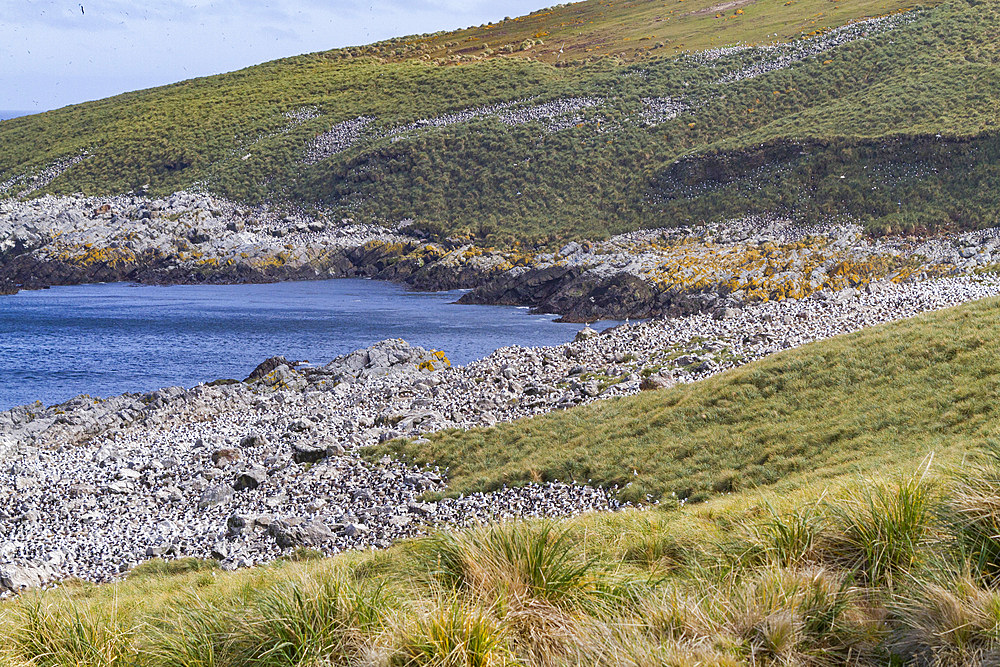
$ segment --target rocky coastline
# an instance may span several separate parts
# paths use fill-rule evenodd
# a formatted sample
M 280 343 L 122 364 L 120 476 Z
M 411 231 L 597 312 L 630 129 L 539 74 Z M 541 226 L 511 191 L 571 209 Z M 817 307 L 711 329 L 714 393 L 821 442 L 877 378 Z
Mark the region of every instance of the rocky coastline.
M 159 200 L 136 194 L 113 197 L 44 197 L 23 201 L 0 201 L 0 295 L 57 285 L 124 281 L 148 284 L 227 284 L 358 277 L 391 281 L 424 291 L 468 289 L 463 303 L 527 306 L 572 322 L 685 315 L 698 312 L 722 313 L 745 304 L 804 297 L 817 292 L 856 288 L 884 280 L 903 282 L 965 273 L 993 265 L 1000 239 L 996 229 L 939 239 L 895 238 L 871 239 L 852 223 L 806 227 L 778 218 L 749 218 L 708 225 L 638 231 L 601 241 L 568 243 L 556 251 L 484 248 L 467 239 L 428 240 L 410 232 L 406 220 L 391 228 L 314 214 L 280 214 L 268 208 L 251 208 L 205 194 L 181 192 Z
M 333 554 L 344 549 L 377 548 L 433 528 L 518 516 L 559 516 L 622 507 L 620 490 L 592 488 L 583 480 L 553 480 L 455 498 L 447 497 L 447 470 L 418 469 L 400 460 L 366 458 L 366 447 L 398 438 L 419 438 L 440 429 L 482 427 L 623 395 L 696 381 L 784 349 L 1000 293 L 1000 231 L 993 229 L 938 239 L 870 238 L 851 222 L 807 227 L 777 218 L 750 218 L 694 227 L 648 230 L 534 251 L 481 248 L 467 239 L 428 240 L 411 233 L 406 222 L 390 227 L 244 207 L 208 195 L 183 192 L 161 200 L 135 194 L 111 198 L 53 197 L 0 202 L 0 293 L 80 282 L 233 283 L 356 277 L 389 280 L 423 290 L 466 288 L 463 303 L 524 305 L 580 323 L 606 318 L 647 320 L 598 333 L 584 326 L 574 342 L 549 348 L 507 347 L 466 366 L 452 367 L 444 353 L 388 340 L 317 366 L 274 357 L 246 378 L 104 398 L 81 396 L 56 406 L 27 405 L 0 413 L 0 594 L 73 576 L 98 582 L 114 579 L 148 558 L 215 558 L 226 568 L 248 567 L 306 548 Z
M 444 352 L 415 348 L 400 340 L 385 341 L 317 366 L 272 357 L 243 381 L 217 381 L 191 388 L 175 387 L 102 399 L 83 395 L 58 406 L 26 405 L 0 414 L 0 590 L 13 591 L 72 576 L 94 581 L 112 580 L 148 558 L 216 558 L 224 568 L 248 567 L 306 548 L 332 553 L 348 549 L 381 547 L 436 526 L 456 526 L 514 516 L 562 516 L 621 507 L 620 490 L 592 488 L 583 480 L 556 480 L 453 498 L 446 497 L 448 470 L 423 469 L 386 457 L 376 461 L 365 455 L 367 446 L 397 438 L 420 438 L 439 429 L 481 427 L 623 395 L 696 381 L 773 353 L 846 332 L 977 299 L 1000 295 L 1000 278 L 987 274 L 898 283 L 883 281 L 797 299 L 752 303 L 720 313 L 703 312 L 624 325 L 599 333 L 585 327 L 571 344 L 542 348 L 506 347 L 468 366 L 451 367 Z

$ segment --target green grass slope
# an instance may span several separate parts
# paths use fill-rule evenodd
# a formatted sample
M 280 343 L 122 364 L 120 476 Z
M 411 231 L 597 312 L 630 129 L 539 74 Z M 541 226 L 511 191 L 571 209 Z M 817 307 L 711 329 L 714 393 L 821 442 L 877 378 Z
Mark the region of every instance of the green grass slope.
M 721 84 L 720 78 L 768 57 L 758 50 L 728 54 L 705 65 L 676 54 L 722 44 L 775 41 L 908 7 L 883 1 L 769 0 L 723 6 L 706 0 L 627 2 L 582 2 L 480 28 L 285 59 L 220 76 L 198 79 L 0 123 L 0 183 L 85 152 L 89 155 L 38 192 L 117 193 L 147 186 L 153 195 L 198 185 L 239 200 L 318 207 L 363 220 L 416 220 L 417 227 L 436 237 L 466 234 L 491 243 L 548 242 L 756 213 L 775 213 L 813 222 L 834 215 L 856 216 L 877 232 L 971 228 L 996 225 L 1000 194 L 996 190 L 1000 85 L 1000 0 L 954 0 L 914 13 L 915 20 L 895 30 L 849 43 L 755 78 Z M 592 97 L 604 103 L 581 112 L 577 123 L 552 133 L 541 120 L 510 127 L 492 116 L 385 136 L 387 131 L 422 119 L 498 103 L 536 104 L 572 97 Z M 310 165 L 303 160 L 310 142 L 339 123 L 363 116 L 372 119 L 366 134 L 347 149 Z M 641 121 L 645 99 L 667 97 L 683 101 L 687 108 L 678 117 L 650 126 Z M 525 50 L 495 49 L 549 32 Z
M 646 497 L 703 499 L 713 494 L 776 484 L 792 488 L 860 471 L 873 472 L 909 467 L 933 451 L 941 458 L 959 457 L 1000 432 L 1000 413 L 994 399 L 1000 389 L 1000 343 L 996 324 L 1000 301 L 985 300 L 789 350 L 694 384 L 612 400 L 483 429 L 439 432 L 423 444 L 397 440 L 375 450 L 448 467 L 452 491 L 467 492 L 532 481 L 573 480 L 627 487 L 626 497 L 640 499 Z

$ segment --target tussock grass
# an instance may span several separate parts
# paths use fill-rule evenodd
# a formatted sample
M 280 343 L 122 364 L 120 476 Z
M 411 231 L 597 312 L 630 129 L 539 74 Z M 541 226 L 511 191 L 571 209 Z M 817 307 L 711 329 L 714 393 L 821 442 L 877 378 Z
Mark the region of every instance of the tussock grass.
M 150 644 L 145 648 L 155 664 L 213 667 L 217 665 L 252 665 L 264 667 L 334 664 L 348 664 L 377 649 L 380 637 L 394 621 L 398 606 L 395 595 L 384 585 L 367 578 L 359 580 L 342 571 L 328 569 L 322 564 L 314 570 L 297 569 L 298 576 L 284 578 L 261 589 L 244 589 L 224 607 L 195 596 L 174 609 L 172 622 L 158 625 L 150 634 Z
M 411 667 L 504 667 L 515 662 L 509 650 L 506 636 L 492 615 L 468 605 L 458 598 L 442 601 L 432 610 L 415 621 L 405 637 L 391 664 Z
M 143 625 L 130 622 L 129 615 L 113 600 L 109 606 L 95 607 L 82 607 L 74 605 L 47 604 L 37 596 L 26 600 L 17 608 L 15 630 L 8 638 L 19 654 L 30 660 L 29 664 L 45 667 L 60 667 L 64 665 L 75 665 L 90 667 L 125 667 L 130 664 L 135 651 L 135 641 Z
M 148 662 L 155 665 L 175 665 L 179 667 L 221 667 L 228 662 L 225 657 L 228 650 L 228 629 L 231 622 L 229 610 L 224 610 L 214 606 L 189 604 L 179 611 L 171 623 L 154 626 L 148 633 L 148 640 L 144 647 Z
M 761 533 L 765 549 L 769 558 L 781 567 L 790 567 L 806 562 L 815 557 L 815 551 L 822 526 L 822 516 L 817 507 L 813 506 L 781 514 L 775 513 L 771 519 L 763 524 Z
M 461 533 L 441 533 L 427 539 L 419 545 L 437 576 L 452 588 L 466 591 L 481 599 L 497 602 L 501 600 L 542 601 L 556 605 L 570 605 L 581 597 L 596 592 L 595 579 L 592 574 L 593 562 L 582 560 L 577 553 L 575 536 L 548 523 L 537 525 L 516 523 L 492 525 Z
M 828 532 L 827 544 L 831 557 L 846 560 L 850 568 L 859 572 L 870 582 L 882 582 L 891 587 L 895 577 L 908 575 L 918 564 L 925 551 L 924 546 L 934 539 L 933 502 L 932 492 L 924 479 L 908 479 L 898 484 L 890 485 L 879 482 L 864 485 L 830 506 L 834 529 Z
M 395 606 L 394 598 L 385 587 L 370 580 L 360 582 L 346 581 L 339 576 L 326 574 L 317 579 L 284 583 L 269 590 L 257 601 L 258 620 L 250 622 L 240 634 L 250 649 L 251 662 L 267 665 L 290 665 L 350 662 L 353 657 L 364 653 L 367 638 L 376 637 L 384 630 Z
M 846 615 L 855 602 L 856 592 L 850 584 L 850 578 L 843 573 L 819 568 L 794 569 L 775 568 L 767 569 L 736 585 L 729 594 L 726 612 L 726 628 L 746 646 L 754 659 L 797 663 L 808 662 L 810 656 L 817 661 L 823 660 L 835 664 L 857 646 L 859 633 Z
M 992 439 L 982 451 L 973 453 L 973 457 L 948 480 L 951 489 L 943 518 L 950 523 L 957 536 L 957 548 L 970 559 L 978 574 L 995 584 L 1000 576 L 1000 443 Z
M 895 603 L 894 607 L 903 627 L 893 640 L 893 647 L 900 653 L 918 657 L 930 664 L 958 664 L 979 665 L 994 664 L 1000 661 L 1000 592 L 968 576 L 958 576 L 946 582 L 922 582 Z

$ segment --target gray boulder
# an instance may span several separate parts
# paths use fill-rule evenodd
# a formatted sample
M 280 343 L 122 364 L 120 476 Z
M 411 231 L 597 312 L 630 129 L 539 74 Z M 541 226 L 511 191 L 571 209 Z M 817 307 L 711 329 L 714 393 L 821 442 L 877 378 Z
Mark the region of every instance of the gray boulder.
M 361 536 L 370 532 L 370 528 L 366 525 L 362 523 L 349 523 L 341 529 L 340 534 L 349 537 Z
M 422 362 L 428 361 L 435 364 L 435 368 L 440 368 L 442 364 L 432 356 L 430 352 L 421 347 L 413 346 L 401 339 L 392 339 L 379 342 L 368 348 L 361 349 L 335 359 L 321 369 L 320 373 L 346 379 L 361 379 L 415 373 Z
M 335 539 L 335 535 L 326 525 L 319 521 L 315 520 L 293 525 L 286 521 L 274 521 L 268 527 L 268 533 L 282 549 L 292 548 L 300 546 L 319 547 L 324 543 Z
M 289 427 L 289 431 L 300 432 L 306 432 L 313 428 L 315 425 L 311 420 L 305 417 L 303 417 L 294 421 Z
M 245 382 L 251 382 L 267 375 L 280 366 L 292 367 L 292 363 L 282 356 L 276 356 L 266 360 L 257 366 L 246 379 Z
M 327 448 L 306 443 L 296 443 L 293 447 L 293 460 L 297 463 L 315 463 L 327 457 L 329 453 Z
M 649 391 L 668 388 L 673 386 L 677 383 L 671 375 L 662 373 L 656 373 L 644 378 L 640 384 L 640 390 L 645 391 Z
M 232 486 L 225 484 L 213 484 L 204 490 L 200 497 L 197 505 L 199 509 L 204 509 L 213 506 L 222 504 L 232 499 L 235 492 Z
M 31 566 L 21 566 L 10 564 L 1 564 L 0 569 L 0 592 L 16 592 L 27 589 L 40 587 L 50 579 L 50 573 L 43 568 Z
M 257 467 L 253 467 L 238 474 L 233 484 L 233 489 L 238 492 L 248 490 L 256 489 L 266 480 L 267 474 L 265 470 Z

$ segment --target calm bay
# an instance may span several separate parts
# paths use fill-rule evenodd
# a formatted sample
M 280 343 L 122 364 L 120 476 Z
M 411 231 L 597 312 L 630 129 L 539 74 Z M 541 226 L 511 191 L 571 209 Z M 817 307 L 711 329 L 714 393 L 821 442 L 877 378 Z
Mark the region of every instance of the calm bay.
M 127 284 L 102 284 L 61 287 L 0 297 L 0 410 L 36 401 L 51 405 L 84 393 L 99 397 L 177 385 L 189 386 L 221 378 L 243 379 L 263 359 L 276 355 L 323 364 L 337 356 L 388 338 L 402 338 L 413 344 L 444 351 L 456 365 L 482 358 L 503 345 L 550 346 L 571 340 L 582 325 L 553 322 L 554 316 L 530 314 L 524 308 L 457 305 L 460 291 L 431 293 L 411 292 L 391 283 L 345 279 L 324 281 L 247 285 L 158 287 Z

